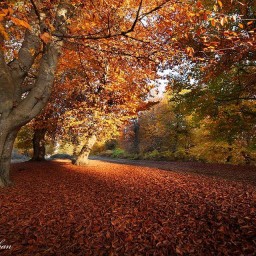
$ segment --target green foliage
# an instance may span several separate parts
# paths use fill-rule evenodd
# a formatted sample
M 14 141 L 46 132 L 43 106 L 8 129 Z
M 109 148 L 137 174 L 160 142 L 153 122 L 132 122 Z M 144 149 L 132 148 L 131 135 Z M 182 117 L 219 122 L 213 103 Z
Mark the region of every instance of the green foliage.
M 62 154 L 66 154 L 73 155 L 73 153 L 75 149 L 76 145 L 75 147 L 74 145 L 70 143 L 60 142 L 60 146 L 56 149 L 55 148 L 55 153 Z
M 155 149 L 156 150 L 154 150 L 150 152 L 148 152 L 143 155 L 143 159 L 150 160 L 157 160 L 161 158 L 161 155 L 159 151 Z
M 51 140 L 46 146 L 46 154 L 52 155 L 52 153 L 53 155 L 55 151 L 55 147 L 53 142 Z
M 125 151 L 124 150 L 119 148 L 115 148 L 113 151 L 111 156 L 115 158 L 121 158 L 125 157 Z
M 186 74 L 175 80 L 168 86 L 168 92 L 160 103 L 151 109 L 140 114 L 139 121 L 139 147 L 140 151 L 139 156 L 144 159 L 178 161 L 176 160 L 187 161 L 194 160 L 198 161 L 240 164 L 256 164 L 256 135 L 255 125 L 256 121 L 255 102 L 255 80 L 256 63 L 252 61 L 247 61 L 233 65 L 231 69 L 222 72 L 210 80 L 203 80 L 204 76 L 197 71 L 194 65 L 195 73 L 194 83 L 190 83 L 189 76 Z M 132 144 L 133 136 L 129 135 L 121 145 L 127 145 Z M 126 151 L 130 154 L 129 147 L 125 147 Z M 132 134 L 132 128 L 126 134 Z
M 168 151 L 162 151 L 154 150 L 150 152 L 147 152 L 142 155 L 142 159 L 149 160 L 155 160 L 174 161 L 188 161 L 195 160 L 195 158 L 187 153 L 184 149 L 180 149 L 175 152 Z

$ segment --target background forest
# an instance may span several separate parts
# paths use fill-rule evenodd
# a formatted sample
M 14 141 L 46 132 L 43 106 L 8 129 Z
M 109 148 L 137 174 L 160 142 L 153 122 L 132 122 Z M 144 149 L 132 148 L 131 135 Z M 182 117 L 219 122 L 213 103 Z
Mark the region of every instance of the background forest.
M 141 111 L 133 118 L 128 118 L 123 125 L 120 118 L 115 112 L 111 120 L 107 123 L 107 127 L 112 129 L 105 129 L 92 150 L 94 154 L 103 156 L 138 159 L 178 161 L 197 161 L 238 164 L 248 164 L 255 165 L 256 159 L 256 148 L 255 125 L 256 121 L 255 108 L 255 62 L 247 61 L 243 63 L 235 63 L 231 70 L 222 72 L 216 77 L 205 83 L 198 67 L 187 65 L 171 68 L 165 76 L 168 85 L 164 94 L 156 96 L 154 90 L 149 98 L 151 102 L 146 110 Z M 74 156 L 80 151 L 86 136 L 79 142 L 77 135 L 72 141 L 66 137 L 59 136 L 57 140 L 48 133 L 46 137 L 48 154 L 61 153 L 67 153 Z M 32 150 L 33 125 L 28 126 L 22 129 L 16 142 L 16 146 L 22 153 L 31 154 Z M 105 125 L 101 123 L 102 130 Z
M 119 3 L 115 1 L 98 1 L 100 10 L 94 2 L 86 4 L 79 1 L 63 1 L 59 4 L 52 2 L 29 1 L 28 8 L 22 7 L 23 1 L 4 1 L 0 15 L 0 38 L 3 45 L 1 52 L 1 62 L 4 68 L 1 84 L 0 117 L 1 142 L 2 176 L 3 184 L 9 184 L 10 157 L 13 143 L 16 137 L 15 149 L 37 161 L 44 160 L 46 155 L 66 153 L 72 156 L 78 165 L 87 164 L 89 152 L 106 156 L 177 161 L 199 161 L 254 165 L 256 160 L 256 115 L 255 104 L 256 96 L 255 5 L 254 1 L 170 1 L 125 1 Z M 46 82 L 47 70 L 42 64 L 44 59 L 50 61 L 51 75 Z M 162 80 L 166 82 L 165 93 L 160 85 Z M 52 10 L 57 11 L 53 16 Z
M 125 151 L 120 153 L 125 155 L 125 152 L 136 154 L 135 157 L 147 159 L 176 160 L 197 160 L 209 162 L 229 163 L 238 164 L 255 164 L 256 156 L 256 147 L 255 126 L 256 122 L 255 107 L 255 62 L 246 61 L 246 62 L 235 63 L 230 71 L 220 72 L 218 76 L 206 83 L 200 78 L 196 81 L 191 76 L 198 71 L 194 70 L 187 71 L 187 75 L 172 74 L 172 83 L 170 83 L 164 96 L 160 103 L 156 105 L 149 110 L 139 114 L 138 118 L 131 120 L 130 125 L 124 130 L 120 144 Z

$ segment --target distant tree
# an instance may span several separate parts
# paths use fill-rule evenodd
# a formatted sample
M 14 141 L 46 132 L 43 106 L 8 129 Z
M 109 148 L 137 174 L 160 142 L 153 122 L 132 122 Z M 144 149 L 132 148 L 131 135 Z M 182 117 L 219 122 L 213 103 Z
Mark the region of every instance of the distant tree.
M 184 85 L 184 81 L 177 81 L 173 83 L 171 87 L 173 91 L 173 101 L 177 103 L 182 112 L 188 115 L 192 115 L 195 124 L 207 128 L 208 132 L 204 142 L 222 143 L 222 148 L 225 144 L 226 151 L 224 155 L 227 162 L 232 162 L 233 155 L 237 156 L 237 152 L 244 157 L 244 161 L 248 163 L 251 150 L 255 141 L 256 132 L 255 127 L 256 119 L 255 104 L 256 100 L 255 95 L 256 78 L 255 74 L 256 62 L 247 60 L 234 64 L 229 70 L 225 70 L 216 77 L 204 82 L 202 74 L 202 80 L 199 80 L 192 84 L 188 82 Z M 236 146 L 240 143 L 240 149 Z M 184 91 L 183 87 L 188 88 Z M 205 133 L 204 128 L 201 132 Z
M 142 154 L 156 150 L 160 152 L 167 151 L 174 153 L 180 149 L 184 150 L 188 148 L 190 144 L 190 127 L 187 118 L 183 113 L 179 112 L 174 103 L 170 101 L 170 95 L 165 94 L 163 99 L 157 104 L 148 110 L 139 113 L 139 118 L 131 121 L 129 126 L 126 126 L 122 136 L 123 144 L 122 142 L 124 148 L 131 153 L 142 153 Z

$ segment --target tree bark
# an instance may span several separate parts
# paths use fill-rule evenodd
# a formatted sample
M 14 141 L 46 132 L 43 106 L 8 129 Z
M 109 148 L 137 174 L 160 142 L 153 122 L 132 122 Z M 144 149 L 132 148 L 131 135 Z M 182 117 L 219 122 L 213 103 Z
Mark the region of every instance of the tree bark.
M 18 132 L 19 128 L 17 128 L 9 132 L 7 129 L 5 131 L 1 131 L 0 142 L 0 187 L 4 187 L 9 185 L 11 184 L 10 177 L 10 162 L 13 146 L 14 142 Z
M 140 144 L 139 132 L 140 128 L 139 119 L 137 118 L 133 120 L 133 124 L 134 138 L 134 146 L 133 144 L 134 152 L 135 154 L 139 154 L 140 150 L 139 148 Z
M 31 160 L 34 161 L 44 161 L 45 159 L 45 152 L 46 154 L 45 145 L 45 139 L 46 129 L 35 129 L 34 132 L 33 141 L 32 139 L 33 145 L 33 155 Z
M 89 161 L 88 158 L 92 148 L 96 141 L 97 140 L 96 135 L 93 135 L 89 136 L 86 142 L 82 148 L 75 162 L 75 165 L 82 166 L 87 165 Z
M 233 157 L 232 154 L 232 147 L 228 147 L 228 155 L 226 159 L 226 162 L 229 163 L 230 163 Z
M 12 148 L 16 136 L 19 129 L 40 113 L 40 112 L 46 104 L 50 96 L 59 57 L 62 50 L 63 42 L 60 38 L 52 37 L 52 41 L 42 46 L 42 42 L 39 36 L 41 32 L 38 30 L 39 25 L 35 22 L 31 31 L 27 30 L 25 34 L 23 42 L 18 54 L 18 58 L 7 64 L 6 62 L 4 48 L 4 39 L 2 34 L 0 34 L 0 187 L 7 186 L 10 182 L 9 174 Z M 65 31 L 67 24 L 68 17 L 71 12 L 68 5 L 62 3 L 62 0 L 57 8 L 55 21 L 54 25 L 56 29 L 55 33 L 62 35 Z M 25 96 L 23 83 L 42 48 L 43 50 L 39 64 L 38 73 L 31 90 L 30 89 Z M 35 21 L 39 19 L 35 18 Z

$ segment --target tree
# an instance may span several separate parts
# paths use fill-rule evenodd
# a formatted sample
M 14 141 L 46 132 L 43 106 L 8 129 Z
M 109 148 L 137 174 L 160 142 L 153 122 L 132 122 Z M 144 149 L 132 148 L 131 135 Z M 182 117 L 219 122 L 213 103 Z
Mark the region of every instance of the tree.
M 95 66 L 94 60 L 111 54 L 117 57 L 115 61 L 117 67 L 123 63 L 117 63 L 123 56 L 127 59 L 136 58 L 142 63 L 150 65 L 149 59 L 157 59 L 164 42 L 163 37 L 157 37 L 162 33 L 162 29 L 159 25 L 164 26 L 168 8 L 173 1 L 164 1 L 160 3 L 156 1 L 144 1 L 138 2 L 125 0 L 120 2 L 110 1 L 87 2 L 79 1 L 45 1 L 44 2 L 32 0 L 30 2 L 24 1 L 6 1 L 1 4 L 1 25 L 0 29 L 1 43 L 0 63 L 1 71 L 1 102 L 0 111 L 1 115 L 0 126 L 0 187 L 10 183 L 9 176 L 10 158 L 12 146 L 15 138 L 20 127 L 28 122 L 40 112 L 48 100 L 53 83 L 56 67 L 65 41 L 65 47 L 69 48 L 80 47 L 83 52 L 89 53 L 86 60 L 89 69 Z M 25 32 L 17 28 L 17 26 L 26 28 Z M 177 19 L 181 19 L 181 15 L 177 15 Z
M 32 144 L 33 134 L 33 130 L 29 127 L 26 125 L 21 128 L 20 131 L 19 131 L 14 144 L 14 148 L 18 150 L 21 153 L 27 156 L 31 156 L 32 152 L 33 145 Z
M 139 114 L 139 118 L 131 123 L 130 127 L 126 127 L 125 135 L 126 137 L 124 142 L 126 150 L 132 153 L 137 153 L 145 154 L 149 152 L 156 151 L 161 154 L 167 151 L 174 154 L 179 150 L 186 150 L 190 141 L 190 127 L 188 123 L 187 116 L 181 112 L 174 102 L 170 102 L 170 96 L 166 92 L 160 102 L 148 110 L 143 111 Z M 139 151 L 133 149 L 137 149 L 141 149 Z M 139 131 L 137 128 L 139 125 Z
M 0 21 L 0 41 L 1 45 L 0 58 L 0 132 L 0 187 L 10 183 L 9 177 L 10 157 L 13 142 L 19 129 L 39 113 L 48 101 L 52 87 L 58 62 L 62 52 L 62 57 L 71 62 L 74 51 L 85 54 L 81 66 L 85 67 L 84 72 L 85 77 L 93 78 L 96 86 L 100 74 L 99 70 L 102 62 L 107 59 L 112 59 L 113 64 L 111 74 L 125 72 L 123 64 L 130 62 L 134 69 L 146 67 L 152 71 L 148 74 L 145 72 L 136 74 L 135 78 L 143 76 L 145 82 L 152 78 L 158 64 L 162 62 L 168 57 L 184 51 L 191 55 L 195 52 L 201 52 L 201 41 L 203 35 L 207 34 L 208 24 L 208 19 L 213 19 L 212 12 L 206 12 L 200 0 L 194 4 L 189 1 L 185 3 L 174 0 L 143 0 L 139 2 L 134 0 L 112 1 L 103 0 L 89 1 L 70 0 L 52 1 L 48 0 L 42 1 L 33 0 L 27 1 L 9 1 L 1 2 Z M 203 30 L 197 33 L 191 33 L 193 27 L 197 27 L 204 24 Z M 219 40 L 231 44 L 229 40 L 232 30 L 227 35 L 223 34 L 226 40 Z M 243 38 L 240 42 L 249 46 L 251 41 Z M 195 42 L 200 45 L 197 50 L 194 46 Z M 63 55 L 64 47 L 68 51 Z M 185 44 L 189 41 L 193 46 Z M 215 42 L 215 37 L 209 39 Z M 129 81 L 133 81 L 132 75 Z M 212 46 L 208 45 L 208 49 Z
M 86 165 L 88 162 L 88 157 L 96 140 L 106 140 L 116 135 L 124 123 L 128 120 L 137 115 L 140 110 L 149 108 L 156 103 L 154 102 L 144 102 L 144 98 L 141 93 L 137 94 L 135 89 L 133 92 L 133 99 L 129 101 L 125 104 L 117 98 L 111 98 L 111 104 L 106 105 L 106 102 L 102 101 L 93 107 L 90 104 L 90 108 L 86 107 L 89 102 L 81 102 L 80 109 L 84 112 L 80 113 L 74 108 L 64 116 L 62 124 L 68 132 L 64 132 L 64 136 L 69 136 L 74 145 L 76 153 L 76 158 L 75 165 Z M 123 87 L 123 95 L 127 91 L 127 87 Z
M 87 159 L 92 146 L 88 146 L 86 142 L 91 142 L 91 137 L 96 142 L 96 137 L 99 139 L 107 138 L 110 134 L 110 130 L 116 130 L 120 124 L 137 113 L 140 109 L 149 107 L 152 103 L 144 101 L 148 98 L 148 93 L 151 85 L 145 81 L 143 74 L 136 78 L 136 72 L 142 67 L 137 63 L 137 70 L 133 70 L 136 62 L 131 61 L 127 62 L 123 62 L 123 66 L 126 70 L 126 73 L 112 66 L 115 64 L 110 59 L 100 63 L 96 62 L 99 66 L 94 66 L 93 72 L 97 74 L 91 77 L 84 64 L 83 52 L 76 51 L 73 55 L 72 62 L 72 69 L 69 69 L 67 73 L 61 73 L 61 70 L 65 70 L 67 64 L 65 59 L 60 60 L 59 69 L 57 76 L 51 97 L 45 109 L 31 124 L 34 129 L 34 153 L 33 160 L 44 160 L 45 147 L 44 138 L 46 133 L 52 137 L 57 137 L 62 140 L 69 141 L 74 145 L 77 158 L 76 163 L 80 165 L 87 163 Z M 113 68 L 118 72 L 114 73 Z M 149 69 L 147 75 L 151 72 Z M 147 71 L 146 67 L 143 71 Z M 85 144 L 81 147 L 81 143 Z
M 40 29 L 42 30 L 44 21 L 38 16 L 34 21 L 33 27 L 24 21 L 13 16 L 13 10 L 7 3 L 3 3 L 1 13 L 1 26 L 0 41 L 1 45 L 0 54 L 0 68 L 1 72 L 0 79 L 0 139 L 0 187 L 10 184 L 9 176 L 10 160 L 13 144 L 20 127 L 29 121 L 39 113 L 46 103 L 49 97 L 59 56 L 62 46 L 62 41 L 56 37 L 51 40 L 51 42 L 45 43 L 42 51 L 42 43 L 38 34 L 40 34 L 37 19 L 40 19 Z M 8 39 L 7 33 L 3 29 L 3 27 L 8 21 L 28 28 L 24 35 L 24 39 L 18 53 L 17 57 L 7 64 L 6 61 L 6 49 L 4 41 Z M 62 2 L 57 6 L 54 30 L 57 33 L 63 34 L 66 31 L 67 21 L 70 11 L 70 7 Z M 29 71 L 37 64 L 38 68 L 38 73 L 36 78 L 33 82 L 29 83 L 24 87 L 24 81 L 29 78 Z M 31 11 L 30 14 L 35 17 L 37 13 Z M 17 47 L 15 44 L 13 48 Z
M 236 63 L 226 70 L 207 81 L 204 80 L 204 74 L 198 75 L 197 80 L 193 83 L 177 78 L 170 86 L 169 90 L 173 90 L 173 96 L 172 101 L 176 102 L 177 106 L 181 109 L 183 114 L 188 115 L 192 115 L 192 122 L 195 126 L 193 137 L 193 142 L 194 146 L 191 153 L 207 160 L 216 161 L 237 163 L 246 162 L 246 163 L 253 162 L 253 150 L 256 136 L 255 131 L 255 88 L 256 84 L 255 69 L 255 61 L 249 61 L 246 57 L 246 60 Z M 204 151 L 204 156 L 201 155 Z

